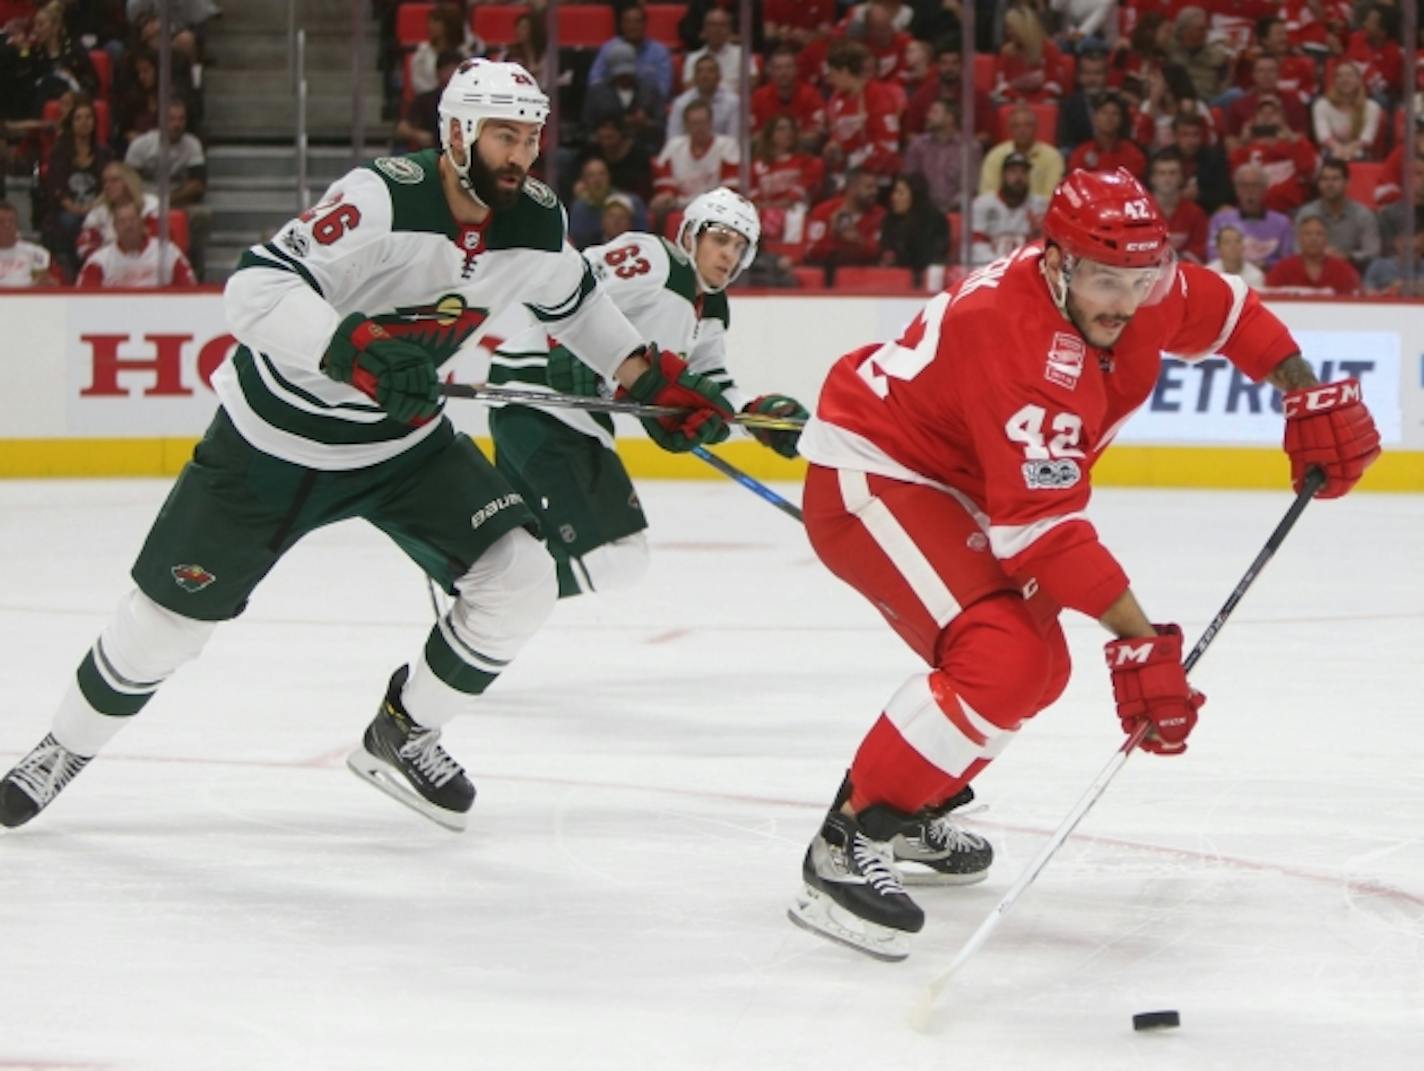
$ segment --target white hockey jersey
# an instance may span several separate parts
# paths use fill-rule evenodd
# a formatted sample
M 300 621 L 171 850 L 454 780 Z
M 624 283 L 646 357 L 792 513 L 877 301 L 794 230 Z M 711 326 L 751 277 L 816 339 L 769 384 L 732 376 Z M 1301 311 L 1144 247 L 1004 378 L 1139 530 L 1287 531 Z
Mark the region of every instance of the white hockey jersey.
M 588 247 L 584 252 L 595 278 L 642 338 L 686 359 L 691 371 L 711 377 L 738 411 L 748 401 L 726 370 L 725 344 L 729 321 L 729 305 L 725 292 L 699 294 L 695 273 L 687 254 L 673 243 L 653 234 L 628 232 L 605 245 Z M 551 373 L 558 382 L 561 364 L 573 359 L 561 330 L 536 323 L 501 344 L 491 359 L 490 382 L 528 389 L 551 389 Z M 613 440 L 611 419 L 576 410 L 549 408 L 550 415 L 611 447 Z M 611 384 L 604 382 L 601 393 L 611 393 Z
M 597 285 L 587 263 L 565 240 L 566 216 L 553 191 L 531 178 L 514 208 L 494 212 L 479 226 L 460 225 L 452 218 L 440 182 L 434 149 L 406 156 L 379 158 L 336 181 L 317 205 L 283 227 L 271 240 L 245 251 L 224 292 L 228 321 L 241 345 L 212 378 L 214 387 L 239 432 L 256 447 L 283 460 L 326 471 L 365 467 L 394 457 L 434 432 L 440 420 L 414 427 L 392 420 L 368 395 L 325 376 L 318 366 L 336 328 L 344 316 L 357 311 L 381 323 L 390 334 L 418 341 L 443 363 L 462 346 L 478 337 L 498 310 L 520 304 L 592 367 L 609 376 L 643 341 Z

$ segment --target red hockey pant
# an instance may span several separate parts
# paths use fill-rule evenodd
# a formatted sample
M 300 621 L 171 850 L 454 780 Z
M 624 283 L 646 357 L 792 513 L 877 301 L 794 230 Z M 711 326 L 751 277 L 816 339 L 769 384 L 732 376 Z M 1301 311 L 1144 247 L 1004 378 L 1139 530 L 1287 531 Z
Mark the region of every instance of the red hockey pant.
M 882 802 L 907 813 L 943 801 L 961 790 L 1011 741 L 1020 724 L 1056 699 L 1066 685 L 1071 664 L 1055 606 L 1038 596 L 1027 600 L 990 550 L 988 539 L 968 500 L 938 488 L 812 464 L 807 474 L 804 499 L 805 524 L 812 546 L 830 570 L 865 596 L 933 671 L 909 678 L 889 701 L 858 749 L 850 773 L 854 809 Z

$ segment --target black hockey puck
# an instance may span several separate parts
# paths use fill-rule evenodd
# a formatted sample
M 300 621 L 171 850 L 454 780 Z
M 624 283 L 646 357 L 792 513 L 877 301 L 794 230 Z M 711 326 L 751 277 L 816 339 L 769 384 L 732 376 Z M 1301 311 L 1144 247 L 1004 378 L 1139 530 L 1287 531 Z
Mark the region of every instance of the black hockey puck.
M 1150 1011 L 1133 1015 L 1133 1029 L 1139 1031 L 1167 1028 L 1175 1028 L 1180 1026 L 1180 1016 L 1177 1010 Z

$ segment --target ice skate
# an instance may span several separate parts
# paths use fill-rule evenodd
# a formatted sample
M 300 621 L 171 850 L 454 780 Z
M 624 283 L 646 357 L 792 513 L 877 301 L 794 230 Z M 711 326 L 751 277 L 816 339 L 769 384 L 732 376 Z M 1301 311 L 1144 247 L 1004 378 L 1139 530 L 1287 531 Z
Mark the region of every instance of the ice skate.
M 986 839 L 966 830 L 951 817 L 951 812 L 970 803 L 974 798 L 972 789 L 966 786 L 960 793 L 941 804 L 908 815 L 883 805 L 870 806 L 858 816 L 862 827 L 873 839 L 887 843 L 904 884 L 912 886 L 973 884 L 985 880 L 993 859 L 993 848 Z
M 362 746 L 348 756 L 347 765 L 355 774 L 441 826 L 454 831 L 462 831 L 477 791 L 460 766 L 439 744 L 440 730 L 424 727 L 413 722 L 398 698 L 409 673 L 407 665 L 394 672 L 378 713 L 364 734 Z
M 908 957 L 909 935 L 923 928 L 924 913 L 905 892 L 886 847 L 871 840 L 854 819 L 837 810 L 830 812 L 808 849 L 803 864 L 804 887 L 787 913 L 794 924 L 883 960 L 896 961 Z
M 48 735 L 0 781 L 0 825 L 11 829 L 23 825 L 43 810 L 88 763 L 90 758 L 77 755 L 60 745 L 52 734 Z

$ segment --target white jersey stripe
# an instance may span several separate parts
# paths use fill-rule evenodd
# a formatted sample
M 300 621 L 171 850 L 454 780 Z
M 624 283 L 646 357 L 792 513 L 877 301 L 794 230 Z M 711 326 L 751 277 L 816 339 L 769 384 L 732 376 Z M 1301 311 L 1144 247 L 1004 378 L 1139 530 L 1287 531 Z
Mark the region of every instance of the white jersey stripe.
M 1249 289 L 1243 279 L 1235 275 L 1221 275 L 1222 279 L 1232 291 L 1233 302 L 1218 338 L 1203 352 L 1193 355 L 1183 355 L 1186 360 L 1196 360 L 1210 356 L 1220 351 L 1235 331 L 1243 311 Z
M 940 707 L 932 694 L 928 675 L 921 674 L 906 682 L 886 706 L 885 715 L 906 742 L 927 762 L 951 776 L 959 777 L 976 761 L 992 758 L 1003 750 L 1014 734 L 991 724 L 956 697 L 957 701 L 970 722 L 984 733 L 987 743 L 980 745 L 969 739 Z
M 1067 522 L 1087 519 L 1086 512 L 1076 511 L 1071 513 L 1040 519 L 1025 525 L 1012 526 L 1006 525 L 993 525 L 988 529 L 991 548 L 996 557 L 1003 560 L 1022 552 L 1053 529 Z
M 942 628 L 961 610 L 959 604 L 917 544 L 885 504 L 869 490 L 867 473 L 843 469 L 838 472 L 840 490 L 846 509 L 858 518 L 897 571 L 902 575 L 933 620 Z

